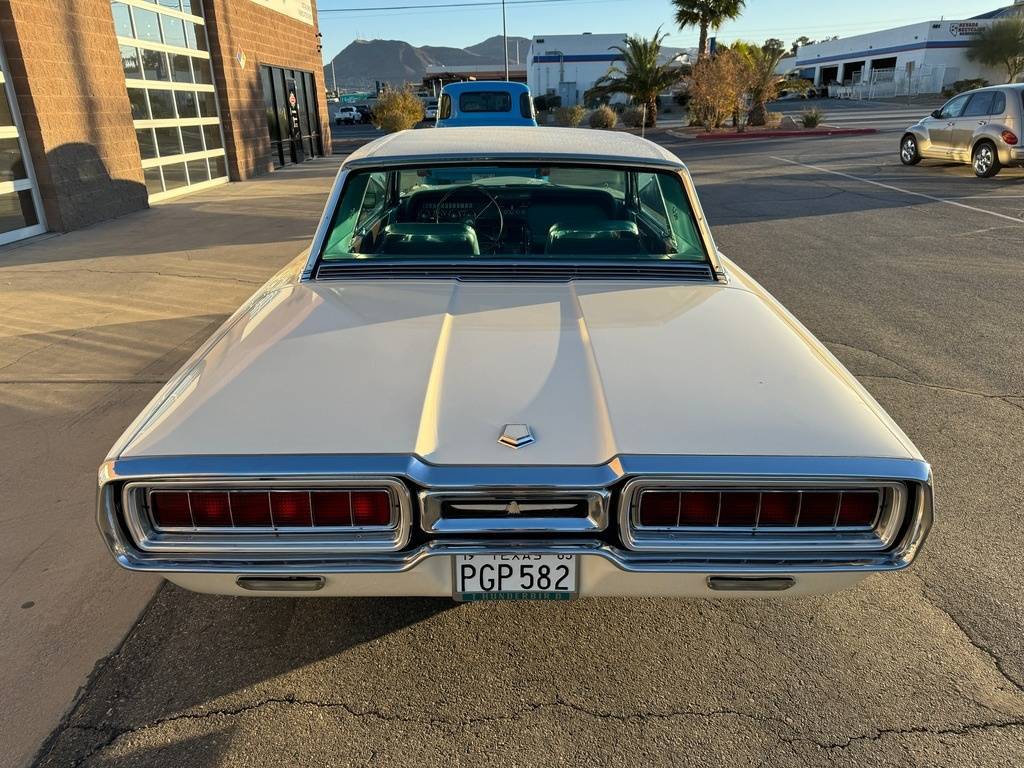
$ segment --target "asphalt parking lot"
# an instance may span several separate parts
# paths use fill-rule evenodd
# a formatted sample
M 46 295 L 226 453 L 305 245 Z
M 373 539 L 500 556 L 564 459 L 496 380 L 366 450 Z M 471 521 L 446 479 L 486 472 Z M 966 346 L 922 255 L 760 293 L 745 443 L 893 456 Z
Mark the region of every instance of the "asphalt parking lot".
M 581 600 L 569 603 L 460 604 L 426 599 L 238 599 L 197 595 L 164 585 L 120 648 L 99 666 L 78 703 L 38 757 L 39 766 L 518 765 L 1016 766 L 1024 762 L 1024 600 L 1021 596 L 1024 496 L 1024 170 L 1010 170 L 991 180 L 975 180 L 968 167 L 926 163 L 911 169 L 898 165 L 894 133 L 848 138 L 697 142 L 662 134 L 657 138 L 688 161 L 720 249 L 760 280 L 854 372 L 930 459 L 936 474 L 937 522 L 922 558 L 906 573 L 873 577 L 849 592 L 795 601 Z

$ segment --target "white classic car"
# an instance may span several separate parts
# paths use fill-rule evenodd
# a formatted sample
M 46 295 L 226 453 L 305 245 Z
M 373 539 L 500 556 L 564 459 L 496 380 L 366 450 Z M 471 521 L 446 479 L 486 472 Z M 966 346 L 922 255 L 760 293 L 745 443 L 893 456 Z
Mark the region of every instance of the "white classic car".
M 461 599 L 562 599 L 577 595 L 753 596 L 806 594 L 850 586 L 872 572 L 902 570 L 919 551 L 932 521 L 931 470 L 912 443 L 850 373 L 766 291 L 716 249 L 686 168 L 672 153 L 630 134 L 567 129 L 492 127 L 403 132 L 377 139 L 346 158 L 308 252 L 255 293 L 165 386 L 113 447 L 99 474 L 98 525 L 117 562 L 128 569 L 158 573 L 188 589 L 225 594 L 446 595 Z

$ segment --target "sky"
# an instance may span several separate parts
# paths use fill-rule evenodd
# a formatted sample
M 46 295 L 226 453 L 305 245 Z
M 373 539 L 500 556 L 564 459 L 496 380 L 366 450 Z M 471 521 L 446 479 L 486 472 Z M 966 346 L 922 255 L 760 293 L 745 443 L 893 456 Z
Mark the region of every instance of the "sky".
M 904 3 L 891 0 L 859 0 L 841 3 L 800 0 L 748 0 L 742 16 L 723 26 L 717 37 L 725 43 L 738 39 L 760 42 L 769 37 L 781 38 L 788 44 L 803 34 L 814 39 L 836 35 L 844 37 L 932 19 L 963 19 L 1009 4 L 1013 0 L 913 0 Z M 430 5 L 481 2 L 488 0 L 317 0 L 325 62 L 355 39 L 398 39 L 417 45 L 465 47 L 502 33 L 500 4 L 430 10 Z M 664 43 L 674 47 L 695 47 L 699 36 L 696 27 L 681 31 L 674 26 L 670 0 L 510 0 L 506 10 L 509 34 L 528 38 L 542 34 L 605 33 L 625 32 L 650 36 L 659 26 L 670 35 Z M 415 6 L 405 10 L 356 10 L 338 13 L 340 9 L 376 9 L 385 6 Z

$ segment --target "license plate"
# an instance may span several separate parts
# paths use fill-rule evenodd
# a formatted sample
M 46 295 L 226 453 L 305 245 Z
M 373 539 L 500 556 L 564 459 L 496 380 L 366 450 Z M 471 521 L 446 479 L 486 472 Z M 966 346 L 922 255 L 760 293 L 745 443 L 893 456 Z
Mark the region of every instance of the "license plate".
M 485 554 L 481 555 L 457 555 L 453 557 L 454 575 L 454 596 L 456 600 L 471 601 L 498 600 L 568 600 L 577 592 L 577 561 L 575 555 L 555 554 Z

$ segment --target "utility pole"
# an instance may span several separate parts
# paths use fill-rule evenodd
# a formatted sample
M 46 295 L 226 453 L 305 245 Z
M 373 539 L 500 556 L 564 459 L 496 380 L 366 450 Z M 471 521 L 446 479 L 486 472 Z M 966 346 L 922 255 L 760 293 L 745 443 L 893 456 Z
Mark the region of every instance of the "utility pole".
M 504 58 L 505 80 L 506 82 L 510 80 L 509 69 L 509 59 L 506 16 L 506 9 L 505 0 L 502 0 L 502 10 L 503 38 Z
M 335 97 L 339 96 L 338 95 L 335 66 L 335 60 L 336 59 L 332 58 L 332 83 Z

